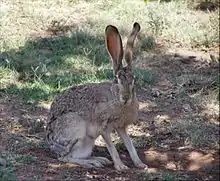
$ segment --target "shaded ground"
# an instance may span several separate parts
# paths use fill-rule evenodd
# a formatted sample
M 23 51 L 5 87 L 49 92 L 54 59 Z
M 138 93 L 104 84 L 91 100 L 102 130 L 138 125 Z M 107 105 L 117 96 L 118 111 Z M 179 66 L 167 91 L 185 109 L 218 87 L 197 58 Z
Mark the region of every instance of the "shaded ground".
M 140 121 L 133 126 L 130 127 L 129 132 L 141 158 L 150 168 L 148 172 L 134 168 L 127 151 L 116 135 L 113 135 L 117 148 L 124 163 L 132 167 L 128 170 L 123 172 L 116 172 L 112 166 L 108 168 L 93 170 L 83 169 L 72 164 L 67 164 L 57 161 L 54 155 L 50 153 L 43 140 L 45 122 L 49 106 L 44 104 L 34 105 L 26 105 L 22 100 L 15 96 L 10 96 L 4 92 L 0 92 L 1 96 L 0 109 L 0 149 L 2 156 L 0 161 L 1 169 L 7 171 L 5 178 L 13 178 L 13 172 L 19 180 L 129 180 L 211 180 L 209 181 L 219 180 L 219 154 L 218 139 L 219 133 L 218 124 L 219 122 L 218 115 L 212 106 L 208 108 L 209 102 L 199 102 L 197 98 L 208 96 L 207 90 L 213 87 L 213 78 L 218 72 L 218 66 L 215 64 L 211 65 L 207 59 L 203 59 L 195 52 L 188 52 L 165 55 L 152 55 L 136 64 L 141 68 L 150 69 L 156 72 L 156 79 L 153 84 L 138 89 L 138 98 L 140 102 Z M 94 152 L 95 155 L 109 156 L 102 140 L 98 139 Z

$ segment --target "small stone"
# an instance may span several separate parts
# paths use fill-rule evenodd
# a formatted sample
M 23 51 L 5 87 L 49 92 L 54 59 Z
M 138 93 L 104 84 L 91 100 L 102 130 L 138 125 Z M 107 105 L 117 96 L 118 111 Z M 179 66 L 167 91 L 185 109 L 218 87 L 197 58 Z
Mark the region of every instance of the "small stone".
M 148 133 L 147 132 L 146 137 L 150 137 L 151 135 Z
M 192 110 L 191 106 L 189 104 L 185 104 L 184 103 L 183 108 L 186 112 L 191 112 Z
M 169 162 L 166 164 L 166 168 L 172 170 L 176 170 L 177 168 L 176 169 L 176 164 L 173 162 Z

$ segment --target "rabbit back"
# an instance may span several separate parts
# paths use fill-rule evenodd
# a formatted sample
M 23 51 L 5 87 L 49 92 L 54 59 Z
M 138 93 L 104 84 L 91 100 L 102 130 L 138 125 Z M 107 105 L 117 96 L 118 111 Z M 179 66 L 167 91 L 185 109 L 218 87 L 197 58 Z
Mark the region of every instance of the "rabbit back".
M 70 112 L 77 113 L 81 117 L 88 122 L 92 122 L 97 124 L 101 126 L 102 125 L 107 126 L 111 121 L 114 125 L 113 126 L 121 127 L 122 126 L 132 124 L 137 119 L 138 109 L 138 102 L 135 102 L 129 106 L 125 107 L 126 106 L 120 104 L 119 99 L 119 93 L 117 87 L 117 85 L 110 82 L 104 82 L 102 83 L 98 83 L 83 85 L 74 86 L 58 95 L 54 100 L 51 106 L 51 108 L 48 122 L 48 126 L 54 122 L 57 118 L 62 117 L 62 115 L 66 114 Z M 108 123 L 104 123 L 104 121 L 108 121 Z
M 71 112 L 76 112 L 80 115 L 82 114 L 83 119 L 87 119 L 92 116 L 91 115 L 95 106 L 101 102 L 107 102 L 112 99 L 111 91 L 107 91 L 111 89 L 111 83 L 106 82 L 108 83 L 91 84 L 74 86 L 69 89 L 64 91 L 60 94 L 56 96 L 51 106 L 49 118 L 50 121 L 52 121 L 66 113 Z M 87 114 L 85 116 L 85 113 L 89 113 Z M 105 91 L 102 90 L 105 89 Z

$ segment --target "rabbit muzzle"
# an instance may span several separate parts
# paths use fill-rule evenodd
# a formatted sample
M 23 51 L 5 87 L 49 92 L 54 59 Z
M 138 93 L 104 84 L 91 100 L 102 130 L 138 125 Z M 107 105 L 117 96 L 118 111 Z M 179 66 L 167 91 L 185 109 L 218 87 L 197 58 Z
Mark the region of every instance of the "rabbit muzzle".
M 128 104 L 132 103 L 131 102 L 130 96 L 127 94 L 125 96 L 124 94 L 121 98 L 120 102 L 125 105 Z
M 132 92 L 131 90 L 130 92 L 130 89 L 126 91 L 125 90 L 121 91 L 120 98 L 120 100 L 121 104 L 126 105 L 130 105 L 132 102 L 133 97 Z

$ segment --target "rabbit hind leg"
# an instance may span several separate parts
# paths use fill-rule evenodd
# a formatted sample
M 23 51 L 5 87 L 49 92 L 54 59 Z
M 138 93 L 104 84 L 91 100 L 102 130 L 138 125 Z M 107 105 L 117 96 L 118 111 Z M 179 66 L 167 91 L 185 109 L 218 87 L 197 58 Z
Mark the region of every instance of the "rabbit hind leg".
M 57 121 L 57 125 L 58 124 L 56 127 L 58 128 L 60 132 L 57 136 L 59 142 L 65 143 L 65 144 L 59 144 L 55 147 L 59 148 L 60 145 L 62 146 L 61 150 L 64 150 L 59 154 L 61 155 L 58 159 L 61 161 L 70 163 L 74 163 L 79 165 L 83 167 L 91 168 L 96 167 L 102 167 L 107 164 L 111 164 L 111 163 L 107 158 L 101 157 L 91 157 L 92 152 L 94 144 L 96 137 L 96 131 L 88 133 L 86 132 L 90 129 L 87 129 L 87 121 L 85 120 L 80 116 L 76 113 L 69 113 L 59 118 L 63 120 Z M 90 124 L 90 128 L 92 127 Z M 95 126 L 94 129 L 96 129 Z
M 80 140 L 77 141 L 72 148 L 71 152 L 68 154 L 64 156 L 59 158 L 60 161 L 76 164 L 77 164 L 83 167 L 88 168 L 104 167 L 104 165 L 108 165 L 112 163 L 111 161 L 104 157 L 91 157 L 91 155 L 94 143 L 95 140 L 87 137 L 86 139 Z
M 47 142 L 50 146 L 50 149 L 59 155 L 62 156 L 69 154 L 69 152 L 71 152 L 73 147 L 77 147 L 78 143 L 79 140 L 83 140 L 86 136 L 86 121 L 76 113 L 70 112 L 66 114 L 65 114 L 58 118 L 48 125 L 47 137 Z

